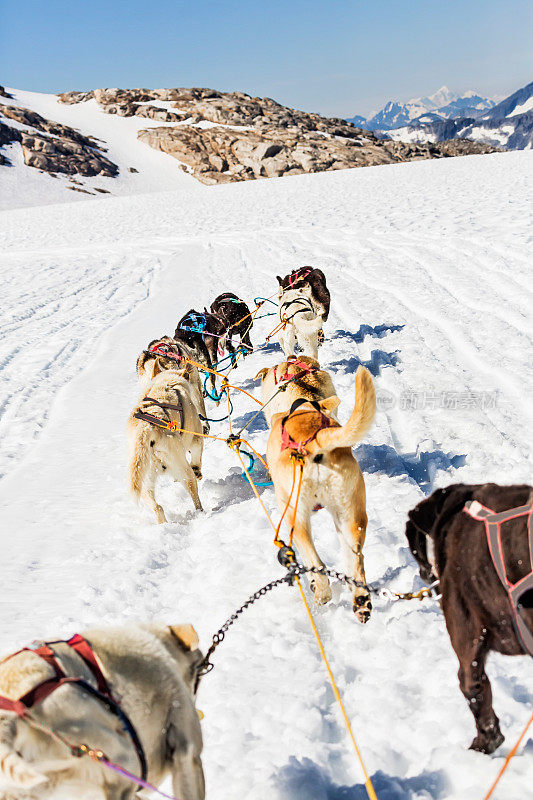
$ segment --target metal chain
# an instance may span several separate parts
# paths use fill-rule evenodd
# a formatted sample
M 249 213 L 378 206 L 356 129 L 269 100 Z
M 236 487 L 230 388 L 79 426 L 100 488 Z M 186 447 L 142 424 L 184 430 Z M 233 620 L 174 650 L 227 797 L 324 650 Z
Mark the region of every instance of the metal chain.
M 224 623 L 213 637 L 212 643 L 200 665 L 197 675 L 197 687 L 201 678 L 213 670 L 214 664 L 209 660 L 218 646 L 224 639 L 227 631 L 238 619 L 242 613 L 270 591 L 284 584 L 292 586 L 295 578 L 309 573 L 324 575 L 335 579 L 353 588 L 362 588 L 373 594 L 393 602 L 414 599 L 422 600 L 426 597 L 432 597 L 434 583 L 429 587 L 425 587 L 417 592 L 397 593 L 385 588 L 369 585 L 343 573 L 324 567 L 307 567 L 296 561 L 294 552 L 291 548 L 284 545 L 278 555 L 278 561 L 289 570 L 286 575 L 270 582 L 252 594 Z

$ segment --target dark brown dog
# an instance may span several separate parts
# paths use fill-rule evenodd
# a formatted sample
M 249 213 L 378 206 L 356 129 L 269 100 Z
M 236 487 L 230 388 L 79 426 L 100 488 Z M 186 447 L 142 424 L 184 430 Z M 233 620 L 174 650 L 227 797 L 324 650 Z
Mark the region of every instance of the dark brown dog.
M 209 369 L 216 369 L 218 347 L 225 348 L 226 323 L 206 310 L 200 312 L 190 309 L 178 322 L 174 335 L 175 340 L 184 342 L 193 352 L 197 360 Z M 210 381 L 213 391 L 216 386 L 216 376 L 210 372 Z
M 277 276 L 278 282 L 282 288 L 300 288 L 306 284 L 310 287 L 313 299 L 319 308 L 315 309 L 318 314 L 322 314 L 324 322 L 328 318 L 330 306 L 330 293 L 327 287 L 325 275 L 320 269 L 309 266 L 305 266 L 292 272 L 283 278 Z
M 514 629 L 512 607 L 492 560 L 484 523 L 471 517 L 463 508 L 468 501 L 475 501 L 498 513 L 523 506 L 533 499 L 533 488 L 527 485 L 501 486 L 494 484 L 472 485 L 456 484 L 437 491 L 409 512 L 406 533 L 410 548 L 419 565 L 421 578 L 427 582 L 439 581 L 442 608 L 451 643 L 460 663 L 458 675 L 461 690 L 468 702 L 476 723 L 477 733 L 470 748 L 485 753 L 492 753 L 504 740 L 492 703 L 491 685 L 485 671 L 485 662 L 489 652 L 494 651 L 507 655 L 526 654 Z M 504 561 L 509 580 L 514 584 L 531 570 L 526 515 L 502 523 L 501 538 Z M 529 592 L 523 596 L 521 616 L 533 631 L 533 613 Z
M 234 353 L 235 349 L 231 340 L 233 336 L 240 336 L 240 344 L 249 353 L 253 352 L 253 347 L 250 337 L 249 332 L 253 324 L 253 320 L 249 308 L 245 302 L 241 300 L 234 294 L 230 292 L 227 292 L 218 296 L 210 306 L 211 312 L 225 323 L 227 332 L 226 348 L 229 353 Z

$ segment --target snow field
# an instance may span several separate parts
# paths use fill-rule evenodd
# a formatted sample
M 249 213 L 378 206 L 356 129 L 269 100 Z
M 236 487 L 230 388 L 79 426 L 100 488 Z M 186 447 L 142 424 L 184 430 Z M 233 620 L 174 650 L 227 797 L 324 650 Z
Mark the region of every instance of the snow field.
M 64 635 L 92 624 L 144 619 L 194 623 L 205 651 L 215 630 L 252 592 L 283 572 L 276 560 L 272 532 L 231 451 L 218 441 L 206 443 L 200 492 L 206 514 L 196 514 L 182 489 L 162 480 L 159 495 L 171 522 L 158 527 L 144 508 L 136 509 L 127 494 L 125 420 L 138 396 L 134 360 L 151 338 L 171 332 L 184 310 L 209 304 L 219 291 L 232 290 L 247 300 L 276 291 L 275 275 L 309 262 L 325 270 L 332 295 L 332 310 L 320 356 L 341 397 L 340 418 L 345 421 L 354 403 L 354 373 L 361 362 L 374 374 L 379 405 L 374 428 L 355 452 L 365 475 L 370 523 L 365 551 L 367 579 L 402 591 L 422 586 L 403 533 L 407 511 L 434 488 L 455 481 L 531 481 L 529 388 L 533 367 L 527 357 L 531 331 L 528 250 L 530 153 L 514 153 L 267 181 L 217 188 L 187 196 L 173 193 L 4 212 L 0 217 L 2 266 L 13 311 L 5 321 L 1 378 L 13 398 L 3 433 L 5 476 L 0 484 L 0 504 L 8 566 L 3 577 L 3 650 L 8 652 L 36 637 Z M 438 606 L 432 602 L 392 604 L 377 598 L 369 625 L 356 623 L 347 590 L 335 585 L 332 602 L 314 612 L 379 800 L 455 800 L 482 797 L 526 721 L 532 699 L 530 660 L 490 657 L 489 672 L 506 742 L 491 758 L 468 751 L 474 723 L 456 682 L 457 665 Z M 298 594 L 283 586 L 244 614 L 214 655 L 215 669 L 201 685 L 198 704 L 204 712 L 204 762 L 209 800 L 241 797 L 256 800 L 362 800 L 365 790 Z M 337 538 L 329 515 L 324 510 L 314 516 L 314 541 L 327 566 L 343 570 Z M 502 782 L 501 798 L 527 797 L 531 767 L 530 737 Z M 256 349 L 231 376 L 249 392 L 257 370 L 282 359 L 275 345 Z M 256 406 L 241 393 L 234 393 L 234 425 L 242 424 Z M 262 416 L 252 425 L 249 442 L 263 454 L 268 430 Z M 276 322 L 268 317 L 254 325 L 251 338 L 257 345 Z M 260 492 L 271 515 L 279 516 L 270 488 Z M 212 416 L 223 416 L 224 405 L 208 404 Z M 213 434 L 227 434 L 226 422 L 212 425 Z

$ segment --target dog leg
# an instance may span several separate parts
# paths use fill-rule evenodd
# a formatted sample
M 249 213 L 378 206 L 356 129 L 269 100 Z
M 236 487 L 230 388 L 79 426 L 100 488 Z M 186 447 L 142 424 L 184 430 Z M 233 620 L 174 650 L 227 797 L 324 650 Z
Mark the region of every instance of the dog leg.
M 456 609 L 460 608 L 459 603 L 454 603 L 454 615 L 444 613 L 452 645 L 458 657 L 460 665 L 458 673 L 460 688 L 468 703 L 475 720 L 477 734 L 470 745 L 471 749 L 487 754 L 494 752 L 505 740 L 501 732 L 498 718 L 493 710 L 491 685 L 485 670 L 485 663 L 488 650 L 482 626 Z M 446 603 L 451 603 L 448 597 Z
M 205 796 L 205 784 L 201 758 L 191 753 L 174 752 L 172 759 L 172 783 L 174 795 L 182 800 L 204 800 Z
M 156 501 L 154 492 L 157 473 L 153 466 L 148 471 L 144 477 L 143 484 L 140 496 L 143 501 L 148 507 L 155 514 L 158 524 L 166 523 L 167 521 L 163 508 Z
M 325 566 L 317 553 L 310 531 L 310 521 L 308 517 L 305 521 L 297 519 L 294 526 L 293 539 L 295 546 L 299 553 L 305 566 L 321 568 Z M 310 573 L 310 584 L 314 594 L 314 600 L 316 604 L 325 604 L 331 600 L 332 595 L 328 577 L 325 575 Z M 292 519 L 294 514 L 294 509 L 290 508 L 287 513 L 288 519 Z
M 278 338 L 281 348 L 286 356 L 294 355 L 296 339 L 294 329 L 294 325 L 289 323 L 280 333 Z
M 167 459 L 167 464 L 171 474 L 176 482 L 180 482 L 188 492 L 192 499 L 196 510 L 203 511 L 199 496 L 196 476 L 191 466 L 186 458 L 184 449 L 180 441 L 179 447 L 173 448 Z
M 203 443 L 203 437 L 194 437 L 189 450 L 191 459 L 190 464 L 195 476 L 198 480 L 202 480 L 202 469 Z
M 359 583 L 366 584 L 366 579 L 364 565 L 363 547 L 366 535 L 367 517 L 365 511 L 356 514 L 350 519 L 343 519 L 334 521 L 339 534 L 346 565 L 346 574 L 356 579 Z M 369 590 L 361 586 L 356 586 L 353 590 L 353 609 L 360 622 L 366 623 L 370 617 L 372 606 Z
M 308 335 L 301 333 L 297 335 L 298 343 L 301 349 L 305 355 L 310 357 L 314 359 L 318 359 L 318 337 L 316 333 L 312 335 Z

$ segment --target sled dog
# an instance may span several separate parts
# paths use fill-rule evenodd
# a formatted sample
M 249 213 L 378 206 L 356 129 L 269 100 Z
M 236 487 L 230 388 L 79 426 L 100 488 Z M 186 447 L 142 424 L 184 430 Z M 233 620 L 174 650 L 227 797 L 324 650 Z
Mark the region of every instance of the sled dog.
M 206 418 L 206 412 L 203 394 L 202 379 L 197 367 L 189 362 L 197 360 L 191 349 L 183 342 L 176 340 L 169 336 L 164 336 L 159 339 L 152 340 L 144 351 L 138 357 L 136 367 L 139 380 L 143 388 L 147 387 L 155 375 L 154 370 L 157 362 L 157 370 L 180 370 L 188 363 L 190 364 L 187 368 L 191 384 L 197 388 L 200 399 L 199 408 L 199 414 Z M 209 433 L 209 425 L 206 420 L 203 424 L 203 433 Z
M 139 777 L 143 771 L 141 761 L 145 763 L 147 780 L 156 786 L 171 775 L 174 795 L 185 800 L 203 800 L 205 793 L 201 759 L 202 739 L 194 692 L 202 655 L 198 648 L 198 637 L 192 626 L 132 625 L 123 628 L 91 629 L 81 634 L 96 662 L 96 671 L 65 641 L 49 643 L 53 661 L 70 681 L 52 688 L 45 698 L 33 701 L 30 711 L 45 728 L 54 731 L 76 746 L 83 745 L 102 751 L 106 759 Z M 132 800 L 139 796 L 137 784 L 87 756 L 76 758 L 67 747 L 13 712 L 2 709 L 0 713 L 0 800 Z M 0 665 L 0 696 L 17 701 L 46 682 L 57 682 L 53 665 L 32 650 L 26 649 L 7 658 Z M 114 707 L 127 717 L 127 726 L 98 691 L 96 675 L 98 671 L 115 702 Z M 75 678 L 81 679 L 89 689 L 83 687 Z
M 276 414 L 283 412 L 287 413 L 294 401 L 300 398 L 318 401 L 337 395 L 329 373 L 321 369 L 318 360 L 305 356 L 293 357 L 273 367 L 264 367 L 255 375 L 255 380 L 261 379 L 263 410 L 267 422 L 270 426 L 272 417 Z M 333 409 L 331 415 L 336 418 Z
M 339 536 L 346 563 L 346 573 L 362 584 L 366 583 L 363 554 L 367 523 L 365 486 L 362 474 L 350 448 L 365 435 L 372 423 L 375 413 L 375 393 L 371 375 L 365 368 L 359 367 L 355 378 L 356 392 L 355 407 L 346 425 L 341 426 L 331 415 L 340 402 L 338 397 L 332 396 L 318 401 L 296 400 L 288 414 L 278 413 L 272 417 L 267 449 L 267 460 L 280 511 L 287 509 L 285 517 L 290 528 L 295 546 L 306 566 L 324 567 L 315 547 L 311 533 L 311 513 L 323 507 L 330 511 Z M 367 622 L 372 607 L 368 590 L 361 585 L 353 588 L 353 608 L 360 622 Z M 311 582 L 316 603 L 327 603 L 331 598 L 331 590 L 326 575 L 312 575 Z M 299 498 L 297 489 L 302 472 Z
M 180 482 L 187 489 L 197 510 L 203 510 L 198 493 L 197 480 L 202 478 L 201 469 L 203 442 L 202 431 L 202 422 L 199 416 L 203 403 L 201 393 L 191 381 L 188 366 L 180 370 L 167 370 L 161 371 L 157 361 L 154 366 L 155 375 L 127 422 L 131 448 L 130 470 L 130 490 L 135 499 L 141 499 L 155 513 L 158 523 L 167 522 L 163 508 L 155 501 L 154 490 L 157 477 L 167 471 L 174 480 Z M 187 459 L 186 454 L 190 454 L 190 464 Z
M 533 655 L 533 590 L 532 586 L 533 528 L 533 487 L 526 485 L 502 485 L 487 483 L 470 485 L 455 484 L 439 489 L 409 512 L 406 533 L 410 549 L 418 563 L 421 578 L 428 583 L 437 582 L 445 621 L 451 643 L 459 662 L 458 678 L 461 690 L 474 717 L 477 732 L 469 748 L 490 755 L 505 741 L 493 705 L 491 684 L 486 672 L 486 661 L 491 651 L 511 656 L 527 654 Z
M 309 266 L 305 266 L 297 269 L 283 278 L 277 276 L 278 283 L 283 289 L 288 288 L 294 288 L 298 289 L 304 286 L 310 287 L 311 291 L 311 298 L 317 314 L 322 314 L 324 321 L 328 319 L 330 307 L 330 293 L 327 287 L 325 275 L 322 270 Z
M 280 324 L 284 323 L 278 335 L 280 346 L 287 357 L 295 353 L 295 343 L 299 345 L 304 354 L 316 359 L 318 355 L 318 337 L 323 325 L 323 315 L 316 312 L 312 300 L 310 287 L 303 286 L 298 289 L 280 289 L 278 297 L 279 301 L 278 317 Z

